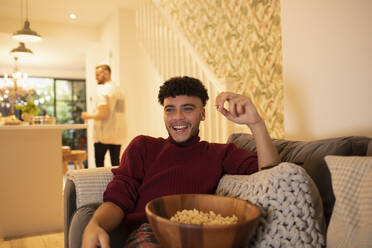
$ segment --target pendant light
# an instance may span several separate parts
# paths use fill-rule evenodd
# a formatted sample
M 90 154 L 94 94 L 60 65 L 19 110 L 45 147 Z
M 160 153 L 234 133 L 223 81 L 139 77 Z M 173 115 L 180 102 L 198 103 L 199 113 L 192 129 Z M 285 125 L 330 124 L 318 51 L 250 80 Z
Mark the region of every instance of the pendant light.
M 33 53 L 30 49 L 26 48 L 25 44 L 23 42 L 19 42 L 19 46 L 15 48 L 10 51 L 11 55 L 13 55 L 15 57 L 20 57 L 33 55 Z
M 24 25 L 22 29 L 17 31 L 13 34 L 13 38 L 16 40 L 23 42 L 32 42 L 41 41 L 42 39 L 40 35 L 36 32 L 30 29 L 30 23 L 28 19 L 28 0 L 26 0 L 26 19 L 24 23 Z M 23 18 L 23 0 L 19 0 L 21 1 L 21 21 Z

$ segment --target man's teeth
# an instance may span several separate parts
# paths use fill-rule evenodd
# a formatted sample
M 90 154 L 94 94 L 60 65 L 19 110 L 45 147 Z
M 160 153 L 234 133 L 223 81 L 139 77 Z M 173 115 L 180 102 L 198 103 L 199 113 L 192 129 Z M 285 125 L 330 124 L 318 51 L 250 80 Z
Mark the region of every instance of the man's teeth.
M 181 126 L 174 126 L 172 127 L 176 130 L 179 130 L 187 128 L 187 126 L 185 125 Z

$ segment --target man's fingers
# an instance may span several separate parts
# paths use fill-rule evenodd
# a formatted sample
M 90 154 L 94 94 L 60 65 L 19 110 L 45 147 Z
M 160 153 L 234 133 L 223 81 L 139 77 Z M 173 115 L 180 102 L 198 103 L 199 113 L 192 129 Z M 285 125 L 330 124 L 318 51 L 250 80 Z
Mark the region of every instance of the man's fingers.
M 241 98 L 237 104 L 239 106 L 238 109 L 239 110 L 238 113 L 239 115 L 244 114 L 246 113 L 248 109 L 252 104 L 251 100 L 248 98 Z
M 234 117 L 238 117 L 238 116 L 246 113 L 246 108 L 248 103 L 249 105 L 249 101 L 246 100 L 248 99 L 244 97 L 239 95 L 237 95 L 228 100 L 229 108 L 229 110 Z
M 227 100 L 229 102 L 232 97 L 233 97 L 234 93 L 228 92 L 223 92 L 221 93 L 216 97 L 216 101 L 215 103 L 218 110 L 221 111 L 223 108 L 224 110 L 224 105 Z
M 226 118 L 238 124 L 244 124 L 251 125 L 256 123 L 262 120 L 257 110 L 252 101 L 249 97 L 229 92 L 224 92 L 219 94 L 216 98 L 216 104 L 217 110 L 223 114 Z M 226 107 L 224 106 L 227 101 Z
M 99 239 L 100 247 L 103 248 L 110 248 L 109 243 L 109 236 L 107 234 L 103 234 L 101 233 L 98 238 Z
M 245 102 L 241 100 L 237 102 L 236 105 L 236 116 L 238 116 L 245 113 L 244 103 Z
M 225 116 L 226 116 L 230 113 L 224 108 L 220 108 L 222 109 L 218 109 L 219 112 Z
M 219 108 L 223 107 L 225 102 L 227 101 L 230 102 L 231 100 L 232 99 L 237 96 L 237 94 L 230 92 L 223 92 L 219 94 L 216 98 L 216 106 Z
M 217 96 L 216 100 L 216 104 L 217 110 L 227 117 L 229 116 L 233 118 L 239 117 L 239 116 L 247 113 L 247 109 L 252 103 L 250 99 L 248 97 L 230 92 L 222 92 Z M 228 106 L 224 107 L 226 102 L 228 102 Z

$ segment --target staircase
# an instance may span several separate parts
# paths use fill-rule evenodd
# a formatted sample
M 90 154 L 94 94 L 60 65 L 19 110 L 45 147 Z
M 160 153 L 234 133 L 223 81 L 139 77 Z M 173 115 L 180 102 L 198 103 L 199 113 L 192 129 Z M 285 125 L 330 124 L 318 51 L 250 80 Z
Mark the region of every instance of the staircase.
M 136 16 L 137 28 L 137 38 L 158 71 L 160 78 L 164 81 L 173 76 L 190 76 L 200 79 L 204 84 L 208 92 L 210 99 L 206 106 L 206 120 L 200 124 L 200 135 L 201 139 L 211 142 L 219 142 L 226 143 L 228 136 L 229 121 L 218 112 L 215 107 L 215 99 L 219 92 L 226 90 L 225 85 L 221 79 L 217 78 L 203 61 L 184 36 L 173 22 L 167 13 L 163 11 L 158 0 L 138 0 L 138 4 Z

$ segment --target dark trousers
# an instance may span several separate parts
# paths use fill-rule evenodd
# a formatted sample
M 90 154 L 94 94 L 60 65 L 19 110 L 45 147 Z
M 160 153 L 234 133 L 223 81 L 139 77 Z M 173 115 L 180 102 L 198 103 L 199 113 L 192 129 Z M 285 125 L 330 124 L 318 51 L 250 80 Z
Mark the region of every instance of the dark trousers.
M 104 167 L 104 159 L 107 151 L 108 149 L 110 153 L 111 163 L 112 166 L 116 166 L 120 164 L 120 153 L 121 145 L 105 144 L 98 142 L 99 143 L 94 143 L 95 153 L 95 157 L 96 167 Z

